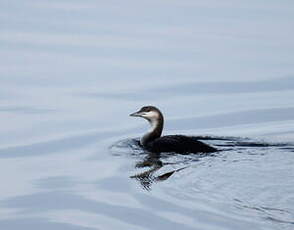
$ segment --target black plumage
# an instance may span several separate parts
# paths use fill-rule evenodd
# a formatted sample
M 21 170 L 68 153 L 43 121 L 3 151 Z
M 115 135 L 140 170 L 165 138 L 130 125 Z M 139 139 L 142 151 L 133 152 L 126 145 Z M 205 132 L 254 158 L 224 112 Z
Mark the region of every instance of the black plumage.
M 149 142 L 144 146 L 148 151 L 156 153 L 165 152 L 173 152 L 182 154 L 197 153 L 208 153 L 215 152 L 218 150 L 217 149 L 197 140 L 196 137 L 191 136 L 177 135 L 168 135 L 166 136 L 160 137 L 154 140 Z

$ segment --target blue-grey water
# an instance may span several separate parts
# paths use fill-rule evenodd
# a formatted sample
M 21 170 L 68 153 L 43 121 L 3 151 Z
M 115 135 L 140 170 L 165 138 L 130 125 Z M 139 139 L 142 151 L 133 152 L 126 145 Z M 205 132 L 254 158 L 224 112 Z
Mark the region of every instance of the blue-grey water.
M 0 198 L 0 230 L 32 229 L 53 230 L 118 230 L 122 229 L 149 230 L 175 229 L 184 230 L 245 230 L 294 229 L 294 21 L 294 2 L 290 0 L 248 0 L 180 0 L 119 1 L 13 0 L 0 0 L 0 177 L 1 181 Z M 183 134 L 207 137 L 204 141 L 224 151 L 209 156 L 164 154 L 159 158 L 146 155 L 134 143 L 133 138 L 138 138 L 149 127 L 144 120 L 132 118 L 127 115 L 148 104 L 155 105 L 162 109 L 166 119 L 164 134 Z

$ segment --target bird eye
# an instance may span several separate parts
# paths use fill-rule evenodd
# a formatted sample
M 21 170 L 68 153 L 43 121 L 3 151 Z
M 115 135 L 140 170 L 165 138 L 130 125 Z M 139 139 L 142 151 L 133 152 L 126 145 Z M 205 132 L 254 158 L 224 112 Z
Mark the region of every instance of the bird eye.
M 146 112 L 150 112 L 150 108 L 146 107 L 144 107 L 143 106 L 142 111 Z

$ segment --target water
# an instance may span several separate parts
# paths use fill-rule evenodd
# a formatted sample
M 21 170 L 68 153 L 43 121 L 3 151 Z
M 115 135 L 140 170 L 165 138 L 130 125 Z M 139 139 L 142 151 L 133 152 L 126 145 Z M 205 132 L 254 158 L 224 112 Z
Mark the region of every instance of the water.
M 294 229 L 294 104 L 294 6 L 293 1 L 215 1 L 104 1 L 8 1 L 2 0 L 0 18 L 0 118 L 1 122 L 0 141 L 0 162 L 2 186 L 0 192 L 0 228 L 5 230 L 32 229 L 55 230 L 130 229 L 199 229 L 203 230 L 218 229 Z M 147 128 L 146 121 L 131 118 L 127 115 L 148 104 L 155 105 L 162 109 L 166 117 L 165 133 L 207 136 L 206 142 L 225 150 L 208 156 L 196 156 L 164 155 L 160 158 L 143 154 L 131 140 L 140 136 Z

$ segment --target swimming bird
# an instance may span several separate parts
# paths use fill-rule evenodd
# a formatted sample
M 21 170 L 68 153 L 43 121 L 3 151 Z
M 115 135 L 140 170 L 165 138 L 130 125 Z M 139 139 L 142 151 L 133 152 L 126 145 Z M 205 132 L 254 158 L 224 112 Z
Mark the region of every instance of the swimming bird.
M 134 113 L 130 114 L 130 116 L 135 117 L 141 117 L 147 120 L 151 126 L 151 130 L 144 135 L 140 138 L 140 145 L 145 149 L 153 153 L 170 152 L 178 153 L 182 154 L 197 153 L 209 153 L 218 151 L 217 149 L 204 143 L 197 140 L 197 137 L 180 135 L 173 135 L 161 136 L 163 129 L 164 123 L 164 119 L 163 115 L 159 109 L 154 106 L 144 106 L 138 111 Z

